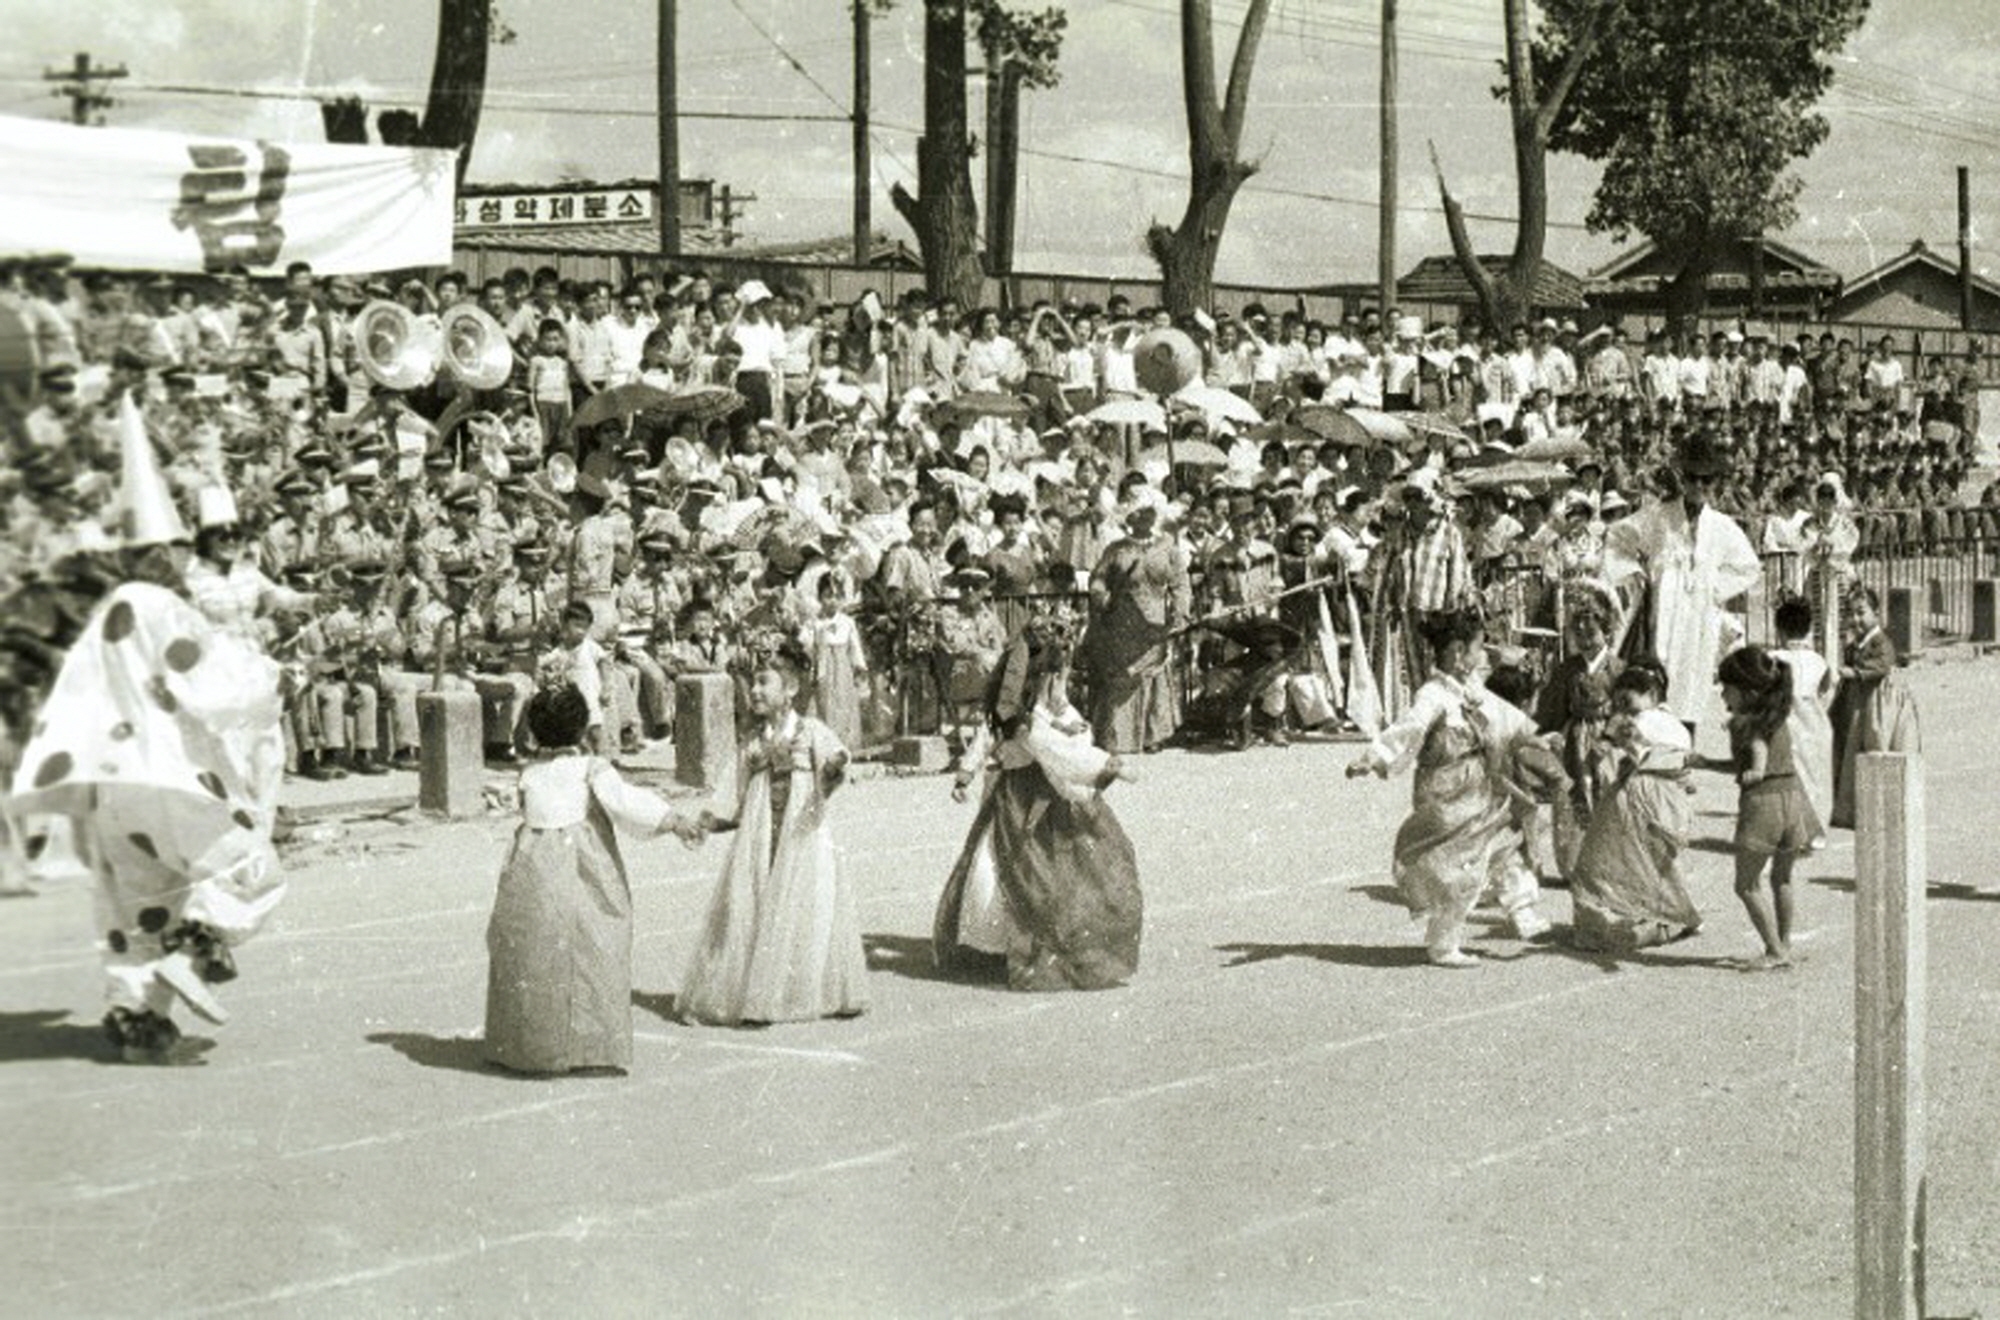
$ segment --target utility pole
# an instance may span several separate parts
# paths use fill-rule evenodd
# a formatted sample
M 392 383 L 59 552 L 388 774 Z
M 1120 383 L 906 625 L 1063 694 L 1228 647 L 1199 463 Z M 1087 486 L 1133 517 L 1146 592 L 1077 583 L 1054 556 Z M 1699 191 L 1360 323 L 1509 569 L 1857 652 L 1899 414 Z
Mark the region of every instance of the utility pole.
M 659 0 L 657 50 L 659 217 L 660 250 L 664 258 L 677 258 L 681 252 L 680 218 L 679 214 L 680 176 L 678 141 L 677 52 L 677 0 Z
M 1961 165 L 1957 171 L 1958 232 L 1959 264 L 1958 274 L 1960 323 L 1962 330 L 1970 332 L 1974 327 L 1972 268 L 1972 231 L 1969 168 Z
M 734 225 L 735 220 L 748 208 L 742 204 L 758 200 L 755 194 L 736 193 L 729 185 L 724 185 L 717 190 L 715 203 L 724 246 L 732 246 L 738 237 Z
M 91 125 L 91 113 L 108 108 L 115 103 L 112 97 L 95 89 L 95 84 L 129 77 L 127 69 L 122 65 L 111 67 L 93 66 L 88 52 L 75 53 L 73 67 L 68 70 L 46 70 L 43 76 L 45 81 L 61 84 L 54 91 L 55 96 L 67 96 L 72 102 L 72 123 L 81 126 Z M 101 127 L 103 121 L 100 113 L 96 121 Z
M 1396 94 L 1397 72 L 1396 19 L 1397 0 L 1382 0 L 1380 88 L 1380 194 L 1378 214 L 1378 291 L 1381 313 L 1385 318 L 1396 303 L 1396 279 L 1397 185 L 1398 181 Z
M 869 134 L 871 89 L 869 0 L 851 0 L 853 20 L 853 80 L 852 105 L 853 209 L 852 262 L 857 267 L 867 267 L 872 245 L 871 190 Z

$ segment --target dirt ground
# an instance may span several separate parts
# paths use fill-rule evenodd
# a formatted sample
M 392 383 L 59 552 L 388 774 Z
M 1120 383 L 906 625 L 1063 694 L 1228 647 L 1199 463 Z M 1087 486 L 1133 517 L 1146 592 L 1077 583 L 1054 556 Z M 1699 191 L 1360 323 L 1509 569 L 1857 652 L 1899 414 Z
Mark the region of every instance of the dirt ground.
M 72 881 L 0 906 L 13 955 L 0 970 L 0 1177 L 8 1210 L 4 1315 L 936 1316 L 940 1315 L 1831 1316 L 1851 1313 L 1853 848 L 1847 835 L 1804 870 L 1801 968 L 1749 976 L 1727 965 L 1756 946 L 1729 884 L 1730 784 L 1704 773 L 1689 871 L 1707 925 L 1696 939 L 1626 961 L 1484 936 L 1487 964 L 1466 973 L 1428 969 L 1387 880 L 1388 849 L 1409 785 L 1342 779 L 1351 748 L 1303 745 L 1230 756 L 1163 753 L 1113 793 L 1138 848 L 1148 905 L 1142 973 L 1122 991 L 1037 997 L 937 979 L 927 961 L 932 905 L 973 810 L 950 803 L 946 779 L 877 779 L 844 790 L 834 825 L 861 897 L 875 1004 L 864 1018 L 746 1032 L 683 1027 L 666 1014 L 722 851 L 665 840 L 627 847 L 637 909 L 637 1062 L 629 1078 L 517 1081 L 479 1066 L 485 919 L 510 823 L 355 819 L 305 837 L 275 927 L 245 948 L 206 1067 L 141 1071 L 109 1063 L 101 1041 L 87 888 Z M 1930 742 L 1929 1312 L 2000 1314 L 2000 881 L 1989 865 L 1997 664 L 1989 660 L 1911 670 Z

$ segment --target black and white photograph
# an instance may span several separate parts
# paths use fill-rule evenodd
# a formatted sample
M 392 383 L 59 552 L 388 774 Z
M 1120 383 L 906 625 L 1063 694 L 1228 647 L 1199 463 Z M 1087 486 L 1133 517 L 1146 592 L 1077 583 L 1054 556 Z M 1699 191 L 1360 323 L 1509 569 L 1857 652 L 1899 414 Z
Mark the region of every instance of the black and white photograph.
M 1991 866 L 2000 664 L 2000 28 L 1975 0 L 0 0 L 0 942 L 0 1194 L 8 1251 L 0 1318 L 1227 1317 L 1972 1320 L 2000 1309 L 2000 874 Z

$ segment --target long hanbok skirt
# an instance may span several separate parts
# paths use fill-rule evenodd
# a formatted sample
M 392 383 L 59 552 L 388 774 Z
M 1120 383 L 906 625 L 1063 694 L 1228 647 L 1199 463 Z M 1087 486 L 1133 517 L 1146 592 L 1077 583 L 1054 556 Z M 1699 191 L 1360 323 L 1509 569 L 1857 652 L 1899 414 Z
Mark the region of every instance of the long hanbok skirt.
M 716 1025 L 786 1022 L 858 1014 L 868 1006 L 866 958 L 853 893 L 837 860 L 824 815 L 825 804 L 809 771 L 795 771 L 782 820 L 772 820 L 769 770 L 760 770 L 749 775 L 731 847 L 677 999 L 677 1012 L 686 1019 Z
M 933 935 L 940 963 L 949 967 L 954 945 L 967 946 L 967 916 L 992 921 L 990 912 L 982 913 L 976 879 L 980 848 L 990 847 L 994 875 L 1005 902 L 1006 918 L 1019 932 L 1008 936 L 1008 977 L 1010 988 L 1027 991 L 1109 988 L 1126 982 L 1138 969 L 1144 906 L 1133 847 L 1112 811 L 1099 795 L 1076 803 L 1062 797 L 1037 765 L 1003 771 L 988 794 L 939 904 Z
M 987 790 L 936 908 L 933 931 L 933 957 L 939 968 L 950 971 L 964 962 L 963 952 L 1003 956 L 1026 951 L 1027 938 L 1012 913 L 998 875 L 992 844 L 992 818 L 998 801 L 994 792 L 999 775 L 989 773 Z
M 1518 844 L 1509 802 L 1495 795 L 1482 751 L 1476 747 L 1429 763 L 1421 758 L 1416 771 L 1413 811 L 1398 830 L 1393 849 L 1393 877 L 1411 912 L 1439 919 L 1467 913 L 1496 871 L 1507 849 Z M 1462 740 L 1455 730 L 1441 735 L 1454 742 Z
M 1157 746 L 1174 736 L 1180 726 L 1181 712 L 1173 678 L 1173 662 L 1167 629 L 1138 617 L 1136 610 L 1120 609 L 1091 626 L 1082 645 L 1090 666 L 1090 721 L 1103 748 L 1117 753 L 1137 752 Z
M 1685 846 L 1692 808 L 1682 775 L 1641 772 L 1601 794 L 1571 874 L 1575 943 L 1584 948 L 1620 951 L 1654 946 L 1682 938 L 1698 929 L 1702 920 L 1683 886 L 1678 859 Z
M 632 1055 L 632 926 L 630 889 L 609 819 L 594 802 L 585 821 L 552 830 L 520 826 L 501 873 L 487 938 L 490 962 L 486 1012 L 486 1056 L 493 1062 L 520 1072 L 556 1073 L 585 1068 L 630 1068 Z
M 1921 752 L 1921 734 L 1917 711 L 1899 672 L 1893 672 L 1871 683 L 1843 682 L 1836 693 L 1830 716 L 1836 772 L 1830 825 L 1852 829 L 1855 824 L 1858 754 L 1865 752 Z

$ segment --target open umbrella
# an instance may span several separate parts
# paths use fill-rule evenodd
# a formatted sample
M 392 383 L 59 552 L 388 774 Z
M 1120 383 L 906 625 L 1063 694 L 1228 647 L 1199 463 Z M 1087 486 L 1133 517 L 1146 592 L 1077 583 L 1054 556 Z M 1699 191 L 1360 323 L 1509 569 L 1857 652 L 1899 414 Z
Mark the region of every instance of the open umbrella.
M 575 414 L 574 425 L 580 429 L 623 420 L 668 404 L 675 396 L 666 391 L 644 384 L 632 383 L 601 391 L 585 401 Z
M 1593 451 L 1587 443 L 1575 437 L 1547 437 L 1528 442 L 1515 451 L 1516 458 L 1549 462 L 1565 462 L 1593 457 Z
M 1318 444 L 1323 438 L 1295 422 L 1288 420 L 1270 421 L 1249 430 L 1244 435 L 1260 444 L 1274 441 L 1289 446 L 1305 444 Z
M 1514 486 L 1544 489 L 1553 484 L 1569 480 L 1571 474 L 1562 464 L 1522 459 L 1517 457 L 1493 465 L 1460 472 L 1455 475 L 1460 484 L 1469 489 L 1488 490 Z
M 1228 390 L 1194 383 L 1169 396 L 1169 403 L 1194 409 L 1203 413 L 1210 421 L 1225 420 L 1242 425 L 1258 425 L 1264 420 L 1261 413 L 1244 399 Z
M 948 418 L 963 422 L 988 417 L 1016 420 L 1026 417 L 1032 409 L 1032 402 L 1019 396 L 996 392 L 972 392 L 959 396 L 943 405 L 938 411 Z
M 939 465 L 927 469 L 925 475 L 936 484 L 950 487 L 963 499 L 982 500 L 991 492 L 988 484 L 960 470 Z
M 1464 427 L 1440 413 L 1419 411 L 1407 411 L 1393 414 L 1395 420 L 1400 421 L 1419 437 L 1435 435 L 1443 436 L 1454 442 L 1467 439 L 1468 435 Z
M 1121 426 L 1128 425 L 1163 429 L 1167 423 L 1164 411 L 1156 402 L 1146 399 L 1118 399 L 1103 403 L 1084 415 L 1085 420 L 1100 424 Z
M 648 407 L 646 411 L 656 416 L 673 417 L 686 416 L 704 422 L 728 416 L 744 406 L 747 401 L 740 393 L 727 387 L 703 385 L 676 392 L 666 397 L 665 401 Z
M 1189 466 L 1207 468 L 1225 468 L 1229 462 L 1227 454 L 1212 443 L 1192 439 L 1150 447 L 1137 454 L 1137 463 L 1161 462 L 1170 466 Z
M 1298 409 L 1292 416 L 1299 426 L 1332 443 L 1359 448 L 1373 448 L 1383 444 L 1402 446 L 1413 442 L 1416 434 L 1393 415 L 1363 408 L 1340 408 L 1327 405 L 1314 405 Z

